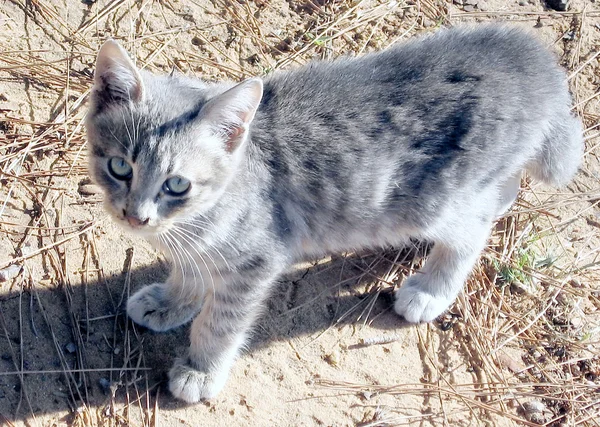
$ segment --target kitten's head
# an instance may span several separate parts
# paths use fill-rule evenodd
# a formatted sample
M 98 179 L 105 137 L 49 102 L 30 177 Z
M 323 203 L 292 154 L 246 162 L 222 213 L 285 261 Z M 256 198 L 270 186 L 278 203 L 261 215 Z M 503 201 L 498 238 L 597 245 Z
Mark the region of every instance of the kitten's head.
M 262 81 L 253 78 L 236 85 L 212 85 L 176 76 L 156 76 L 136 68 L 124 50 L 115 41 L 107 41 L 100 49 L 97 60 L 90 106 L 86 119 L 86 128 L 88 137 L 90 174 L 105 192 L 105 207 L 115 220 L 128 229 L 144 235 L 153 235 L 166 231 L 177 221 L 184 221 L 193 213 L 202 213 L 212 208 L 223 194 L 244 155 L 248 131 L 262 96 Z

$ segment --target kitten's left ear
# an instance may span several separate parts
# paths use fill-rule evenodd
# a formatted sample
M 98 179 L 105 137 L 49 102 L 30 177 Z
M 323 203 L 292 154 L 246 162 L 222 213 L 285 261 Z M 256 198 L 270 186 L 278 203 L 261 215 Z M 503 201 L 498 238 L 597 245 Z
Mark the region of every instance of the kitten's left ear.
M 112 40 L 107 40 L 100 49 L 97 58 L 94 76 L 94 85 L 92 95 L 95 100 L 105 104 L 114 104 L 126 101 L 140 101 L 143 96 L 144 90 L 141 77 L 139 72 L 127 53 L 119 44 Z
M 261 78 L 251 78 L 235 86 L 222 94 L 217 96 L 209 101 L 204 107 L 202 113 L 203 120 L 207 120 L 219 134 L 227 136 L 227 151 L 232 152 L 242 144 L 262 98 L 263 90 L 263 84 Z

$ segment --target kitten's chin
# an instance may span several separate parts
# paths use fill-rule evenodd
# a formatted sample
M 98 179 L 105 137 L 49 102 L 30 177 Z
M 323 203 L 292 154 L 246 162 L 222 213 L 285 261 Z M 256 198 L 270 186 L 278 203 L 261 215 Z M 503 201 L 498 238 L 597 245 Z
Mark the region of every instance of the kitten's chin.
M 168 230 L 168 227 L 159 225 L 157 226 L 148 225 L 138 226 L 131 226 L 127 221 L 123 219 L 118 218 L 114 220 L 128 233 L 139 237 L 146 238 L 155 238 L 162 233 Z
M 146 238 L 154 238 L 161 234 L 163 230 L 156 227 L 152 227 L 134 228 L 124 224 L 124 227 L 129 233 L 139 237 Z

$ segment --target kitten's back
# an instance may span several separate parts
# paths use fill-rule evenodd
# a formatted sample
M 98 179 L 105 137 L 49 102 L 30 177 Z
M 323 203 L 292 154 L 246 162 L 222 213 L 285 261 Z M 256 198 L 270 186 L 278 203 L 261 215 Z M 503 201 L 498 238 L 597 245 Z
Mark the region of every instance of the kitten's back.
M 490 187 L 499 186 L 527 166 L 545 181 L 566 182 L 577 169 L 582 147 L 579 122 L 570 115 L 570 98 L 564 73 L 557 65 L 555 57 L 530 36 L 515 28 L 485 26 L 474 29 L 452 29 L 360 58 L 344 58 L 331 62 L 316 62 L 298 70 L 276 74 L 265 80 L 264 97 L 251 129 L 252 142 L 272 172 L 274 185 L 270 193 L 283 217 L 300 226 L 301 234 L 319 235 L 336 228 L 388 229 L 387 225 L 402 223 L 409 229 L 419 229 L 431 224 L 447 204 Z M 568 165 L 561 170 L 555 159 L 566 158 Z

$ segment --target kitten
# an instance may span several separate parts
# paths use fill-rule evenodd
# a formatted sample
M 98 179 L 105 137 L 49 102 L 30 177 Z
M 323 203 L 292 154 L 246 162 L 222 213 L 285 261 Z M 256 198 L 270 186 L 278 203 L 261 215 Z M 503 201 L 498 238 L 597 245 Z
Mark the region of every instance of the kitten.
M 332 62 L 314 62 L 304 67 L 238 83 L 208 83 L 179 76 L 156 76 L 136 68 L 124 50 L 113 41 L 106 41 L 98 55 L 89 112 L 86 119 L 92 175 L 105 192 L 105 207 L 117 223 L 152 242 L 169 258 L 173 268 L 166 283 L 153 283 L 137 291 L 127 303 L 127 313 L 136 323 L 161 332 L 192 321 L 189 353 L 176 361 L 169 374 L 171 393 L 190 403 L 215 396 L 223 387 L 232 364 L 275 279 L 293 262 L 331 252 L 404 244 L 411 236 L 435 243 L 422 270 L 408 278 L 396 294 L 395 311 L 411 322 L 432 321 L 452 304 L 485 245 L 493 220 L 510 206 L 517 194 L 522 171 L 544 182 L 563 186 L 575 175 L 583 153 L 582 124 L 570 112 L 571 101 L 565 77 L 553 57 L 540 44 L 518 30 L 487 25 L 476 29 L 451 29 L 355 59 L 342 58 Z

